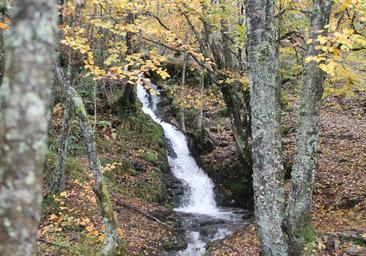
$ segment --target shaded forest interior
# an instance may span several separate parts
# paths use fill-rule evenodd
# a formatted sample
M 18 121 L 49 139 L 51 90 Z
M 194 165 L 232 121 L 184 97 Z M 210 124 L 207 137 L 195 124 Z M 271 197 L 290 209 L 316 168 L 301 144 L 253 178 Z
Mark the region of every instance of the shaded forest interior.
M 168 0 L 137 1 L 123 0 L 2 0 L 0 7 L 0 255 L 167 255 L 193 256 L 248 255 L 278 256 L 323 255 L 366 255 L 366 0 L 269 0 L 172 1 Z M 194 186 L 178 175 L 175 159 L 183 147 L 176 143 L 187 144 L 189 151 L 182 166 L 197 167 L 203 187 L 214 190 L 211 205 L 216 213 L 211 214 L 204 203 L 197 210 L 188 211 L 193 204 Z M 231 217 L 230 222 L 219 214 L 229 212 Z M 233 221 L 239 215 L 240 222 Z

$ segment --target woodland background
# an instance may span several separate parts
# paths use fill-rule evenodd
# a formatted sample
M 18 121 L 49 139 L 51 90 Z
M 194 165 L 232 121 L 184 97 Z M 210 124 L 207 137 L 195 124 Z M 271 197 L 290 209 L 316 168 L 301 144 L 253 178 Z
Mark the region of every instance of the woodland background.
M 142 72 L 160 88 L 157 92 L 162 98 L 161 108 L 168 120 L 182 129 L 188 136 L 194 156 L 216 184 L 217 199 L 221 205 L 253 209 L 258 203 L 253 199 L 252 172 L 256 173 L 256 158 L 252 159 L 251 150 L 256 145 L 256 114 L 270 105 L 277 117 L 269 118 L 278 133 L 273 138 L 282 154 L 284 168 L 275 169 L 281 184 L 281 175 L 285 177 L 283 184 L 284 198 L 291 197 L 291 179 L 294 175 L 296 132 L 301 122 L 301 112 L 307 101 L 319 105 L 312 113 L 315 134 L 320 131 L 319 145 L 309 157 L 319 164 L 309 166 L 310 174 L 316 169 L 313 200 L 306 196 L 312 207 L 311 229 L 301 230 L 301 249 L 292 255 L 366 255 L 366 98 L 365 93 L 366 69 L 366 4 L 364 0 L 328 1 L 245 1 L 193 1 L 62 0 L 55 4 L 45 0 L 3 1 L 1 28 L 1 67 L 0 162 L 1 186 L 10 188 L 1 190 L 0 237 L 3 242 L 0 252 L 26 256 L 38 234 L 35 255 L 161 255 L 162 251 L 177 250 L 183 246 L 175 224 L 171 200 L 178 191 L 174 190 L 167 160 L 167 148 L 162 129 L 141 112 L 135 93 L 137 75 Z M 282 227 L 274 222 L 268 234 L 259 230 L 253 218 L 246 228 L 210 245 L 206 255 L 259 255 L 260 250 L 265 251 L 266 237 Z M 270 86 L 257 111 L 250 85 L 257 80 L 260 85 L 270 72 L 278 73 L 274 88 Z M 25 236 L 16 224 L 13 231 L 20 235 L 25 247 L 16 249 L 9 231 L 16 220 L 29 229 Z M 256 41 L 269 43 L 268 52 L 274 63 L 255 57 Z M 44 167 L 42 150 L 34 146 L 45 130 L 48 134 L 48 151 Z M 23 201 L 24 194 L 9 190 L 19 187 L 43 196 L 42 206 L 38 197 Z M 311 77 L 309 69 L 317 80 L 307 96 L 303 89 Z M 28 177 L 23 168 L 30 163 L 36 176 Z M 29 211 L 17 214 L 16 207 L 28 207 Z M 271 208 L 282 219 L 281 206 Z M 24 113 L 19 116 L 10 111 L 20 107 Z M 306 191 L 313 186 L 312 181 L 304 181 Z M 254 190 L 259 191 L 262 186 L 254 179 Z M 259 9 L 268 19 L 254 16 Z M 321 8 L 331 3 L 329 15 Z M 269 190 L 268 203 L 272 201 L 273 190 Z M 247 27 L 247 21 L 262 27 Z M 44 125 L 38 130 L 34 126 L 34 122 Z M 11 155 L 6 145 L 18 153 Z M 40 217 L 38 231 L 33 228 Z M 320 28 L 313 26 L 318 17 Z M 42 109 L 43 116 L 32 108 Z M 41 97 L 35 100 L 32 91 Z M 32 216 L 30 222 L 23 216 Z

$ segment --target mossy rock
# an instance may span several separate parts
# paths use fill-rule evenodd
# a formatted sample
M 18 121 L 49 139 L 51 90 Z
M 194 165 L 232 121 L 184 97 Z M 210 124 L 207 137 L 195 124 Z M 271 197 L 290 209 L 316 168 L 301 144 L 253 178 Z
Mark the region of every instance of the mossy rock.
M 233 206 L 240 207 L 251 208 L 253 203 L 253 197 L 252 184 L 250 179 L 246 177 L 242 171 L 240 171 L 241 167 L 238 161 L 223 161 L 221 164 L 213 166 L 208 163 L 201 160 L 201 164 L 206 171 L 207 171 L 209 176 L 213 178 L 214 182 L 215 182 L 218 194 L 217 199 L 222 205 L 227 206 Z

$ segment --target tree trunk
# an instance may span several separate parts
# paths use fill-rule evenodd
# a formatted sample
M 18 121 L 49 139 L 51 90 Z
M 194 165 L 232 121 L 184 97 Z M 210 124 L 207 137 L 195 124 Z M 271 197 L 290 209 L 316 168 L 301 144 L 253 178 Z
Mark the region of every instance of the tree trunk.
M 245 98 L 249 96 L 241 88 L 241 84 L 237 82 L 222 86 L 222 92 L 224 100 L 230 114 L 232 129 L 236 144 L 236 149 L 239 156 L 239 161 L 245 174 L 245 178 L 252 184 L 252 162 L 249 145 L 250 129 L 250 116 L 248 104 L 245 102 Z M 230 43 L 228 37 L 229 32 L 228 25 L 226 20 L 221 20 L 221 36 L 224 68 L 229 70 L 233 70 L 236 68 L 234 62 L 233 55 L 230 49 Z
M 305 65 L 304 83 L 301 90 L 299 111 L 298 118 L 298 126 L 296 140 L 296 147 L 297 151 L 295 156 L 291 179 L 292 187 L 286 212 L 286 229 L 289 239 L 289 246 L 291 255 L 302 255 L 303 250 L 307 243 L 306 239 L 312 231 L 311 213 L 312 209 L 312 196 L 316 164 L 315 154 L 318 141 L 319 128 L 318 127 L 321 101 L 323 90 L 323 85 L 326 75 L 319 67 L 319 63 L 312 61 Z M 316 46 L 320 43 L 316 40 L 318 35 L 326 36 L 327 32 L 325 26 L 329 23 L 332 1 L 328 0 L 314 0 L 312 14 L 310 20 L 310 36 L 313 40 L 313 44 L 309 47 L 308 56 L 315 56 L 322 53 L 321 50 L 316 50 Z
M 197 118 L 197 131 L 200 136 L 203 134 L 203 123 L 204 119 L 203 106 L 204 108 L 203 104 L 202 104 L 199 109 L 199 115 Z M 200 97 L 203 98 L 205 82 L 205 74 L 203 69 L 200 70 L 199 81 L 200 93 Z
M 241 85 L 227 85 L 222 87 L 222 92 L 224 99 L 226 105 L 230 113 L 230 117 L 233 134 L 235 139 L 237 152 L 239 153 L 239 159 L 245 174 L 246 178 L 251 181 L 252 179 L 252 162 L 250 150 L 248 141 L 250 136 L 250 122 L 248 116 L 250 115 L 246 104 L 242 98 L 240 97 L 240 93 L 244 93 L 241 90 Z
M 36 240 L 41 208 L 42 194 L 43 167 L 47 148 L 47 131 L 49 99 L 52 70 L 52 53 L 54 48 L 57 19 L 57 7 L 55 1 L 43 0 L 18 0 L 13 2 L 13 11 L 14 17 L 12 22 L 11 31 L 5 38 L 7 47 L 7 62 L 4 80 L 0 95 L 2 99 L 0 118 L 0 255 L 26 256 L 32 254 L 33 246 Z
M 136 98 L 136 87 L 134 84 L 130 84 L 126 82 L 123 86 L 124 86 L 123 90 L 123 94 L 120 99 L 119 98 L 117 109 L 118 107 L 118 114 L 121 115 L 128 113 L 128 114 L 132 114 L 136 112 L 137 111 Z M 132 55 L 137 52 L 137 50 L 135 46 L 134 48 L 133 41 L 133 33 L 127 31 L 126 38 L 127 55 Z M 134 22 L 135 18 L 135 14 L 131 13 L 129 13 L 126 20 L 127 24 L 131 24 Z
M 4 31 L 2 30 L 0 30 L 0 87 L 2 86 L 5 69 L 5 58 L 6 54 L 5 54 L 4 35 Z M 6 0 L 0 0 L 0 6 L 1 14 L 0 12 L 1 17 L 0 18 L 0 22 L 6 23 L 5 22 L 5 18 L 8 14 L 8 9 Z
M 72 100 L 66 95 L 66 100 L 62 130 L 58 145 L 58 152 L 57 163 L 55 168 L 51 190 L 52 193 L 57 193 L 61 192 L 64 188 L 64 181 L 65 179 L 64 174 L 65 162 L 67 157 L 68 141 L 70 133 L 71 127 L 72 116 L 74 108 Z M 68 84 L 73 84 L 73 80 L 75 71 L 75 67 L 72 56 L 73 56 L 72 49 L 69 49 L 68 56 L 68 61 L 67 74 Z M 83 4 L 81 0 L 77 0 L 75 8 L 75 15 L 72 26 L 74 28 L 82 22 L 82 16 Z M 57 62 L 59 59 L 59 55 L 55 58 Z
M 74 108 L 73 102 L 67 97 L 66 100 L 64 115 L 62 130 L 60 138 L 58 144 L 58 153 L 57 162 L 54 173 L 52 185 L 51 190 L 52 193 L 57 193 L 61 192 L 64 188 L 64 181 L 65 179 L 64 174 L 65 162 L 67 157 L 68 141 L 70 133 L 71 127 L 72 116 Z
M 262 255 L 271 255 L 282 256 L 287 255 L 287 246 L 281 226 L 283 221 L 284 209 L 284 173 L 282 164 L 280 119 L 281 111 L 279 98 L 280 92 L 280 87 L 277 81 L 278 61 L 274 22 L 274 1 L 262 0 L 247 0 L 246 6 L 248 39 L 248 50 L 251 105 L 252 135 L 253 181 L 256 220 L 258 237 L 261 243 Z
M 82 99 L 76 91 L 64 77 L 62 70 L 56 65 L 56 72 L 57 78 L 62 86 L 65 93 L 74 106 L 75 113 L 79 121 L 79 125 L 84 138 L 88 153 L 89 165 L 94 177 L 95 183 L 93 190 L 98 199 L 105 227 L 105 244 L 103 251 L 105 255 L 118 255 L 116 251 L 119 245 L 119 239 L 117 233 L 118 223 L 114 214 L 108 190 L 104 181 L 103 178 L 102 168 L 97 154 L 93 131 L 89 124 L 87 114 Z
M 181 89 L 180 96 L 182 99 L 184 95 L 184 88 L 186 84 L 186 74 L 187 68 L 188 56 L 186 53 L 184 56 L 184 61 L 182 70 L 182 74 Z M 185 119 L 185 111 L 183 107 L 182 106 L 180 110 L 181 120 L 181 128 L 183 132 L 186 132 Z
M 0 87 L 1 87 L 3 80 L 5 68 L 5 54 L 4 37 L 4 33 L 1 29 L 0 34 Z

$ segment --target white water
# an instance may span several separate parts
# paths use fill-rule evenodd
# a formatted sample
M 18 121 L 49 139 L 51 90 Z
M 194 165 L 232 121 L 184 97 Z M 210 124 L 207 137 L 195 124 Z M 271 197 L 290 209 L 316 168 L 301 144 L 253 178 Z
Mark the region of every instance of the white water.
M 222 219 L 229 219 L 233 216 L 231 212 L 220 211 L 216 204 L 214 197 L 214 185 L 212 181 L 202 169 L 198 167 L 197 163 L 191 155 L 188 147 L 186 138 L 184 134 L 174 126 L 161 120 L 155 113 L 158 104 L 160 99 L 158 96 L 150 96 L 146 91 L 142 85 L 138 84 L 137 89 L 137 94 L 138 98 L 143 104 L 142 110 L 151 117 L 154 121 L 162 126 L 165 136 L 170 142 L 175 155 L 168 157 L 169 163 L 173 173 L 177 178 L 185 183 L 190 190 L 184 194 L 185 198 L 183 205 L 174 210 L 185 213 L 206 215 Z M 206 249 L 206 243 L 201 240 L 199 232 L 190 231 L 186 234 L 189 241 L 188 247 L 177 254 L 180 256 L 198 256 L 203 255 Z M 232 233 L 226 229 L 220 229 L 212 240 L 221 239 Z
M 201 241 L 199 232 L 190 232 L 188 236 L 189 240 L 189 244 L 188 244 L 187 248 L 179 252 L 178 253 L 179 256 L 199 256 L 204 254 L 206 250 L 206 243 L 205 243 L 202 241 Z
M 149 95 L 141 85 L 138 85 L 137 90 L 138 99 L 143 103 L 143 112 L 151 116 L 154 121 L 162 126 L 166 137 L 171 143 L 173 151 L 175 152 L 176 157 L 169 156 L 169 163 L 172 169 L 173 174 L 187 185 L 189 189 L 188 195 L 186 195 L 185 204 L 174 210 L 187 213 L 202 214 L 213 216 L 218 216 L 223 214 L 216 205 L 214 197 L 214 185 L 212 181 L 202 169 L 198 167 L 196 162 L 190 153 L 185 135 L 174 126 L 165 122 L 158 118 L 154 112 L 159 97 L 153 96 L 152 104 L 150 104 Z

